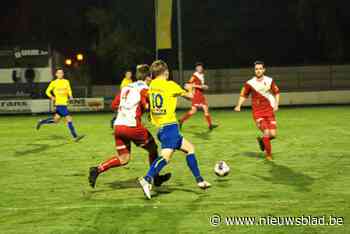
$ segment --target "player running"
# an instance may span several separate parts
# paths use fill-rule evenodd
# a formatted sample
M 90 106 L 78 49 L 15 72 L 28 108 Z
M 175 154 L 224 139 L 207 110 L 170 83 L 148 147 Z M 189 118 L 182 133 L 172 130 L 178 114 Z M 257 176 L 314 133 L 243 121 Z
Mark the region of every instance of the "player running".
M 127 70 L 125 73 L 125 74 L 124 78 L 123 78 L 119 88 L 119 90 L 121 90 L 125 87 L 126 87 L 133 82 L 134 82 L 133 78 L 133 74 L 131 70 Z M 114 113 L 114 114 L 110 122 L 111 129 L 115 128 L 114 127 L 114 122 L 116 118 L 117 114 L 118 113 Z
M 153 79 L 150 85 L 149 93 L 150 103 L 150 111 L 152 123 L 159 128 L 158 134 L 158 138 L 161 143 L 161 155 L 152 164 L 146 176 L 139 179 L 139 182 L 147 198 L 151 200 L 151 189 L 154 182 L 154 178 L 169 162 L 175 150 L 180 150 L 186 153 L 187 164 L 196 180 L 198 186 L 203 189 L 210 187 L 210 184 L 204 180 L 200 173 L 194 151 L 194 147 L 191 143 L 181 136 L 177 122 L 175 110 L 176 112 L 177 97 L 180 96 L 192 98 L 192 94 L 188 93 L 173 81 L 169 81 L 169 72 L 167 64 L 164 61 L 158 60 L 151 65 L 151 71 Z
M 142 125 L 141 120 L 142 115 L 148 106 L 148 85 L 151 81 L 149 67 L 148 65 L 138 65 L 137 70 L 136 77 L 138 81 L 132 83 L 122 89 L 120 95 L 116 96 L 112 104 L 112 109 L 118 109 L 117 119 L 114 122 L 114 132 L 117 155 L 95 167 L 91 167 L 89 173 L 89 180 L 90 186 L 94 188 L 96 183 L 97 178 L 101 173 L 105 172 L 111 168 L 124 166 L 130 161 L 131 143 L 132 142 L 149 152 L 149 161 L 151 165 L 158 156 L 157 145 L 151 133 Z M 164 182 L 170 179 L 171 175 L 172 174 L 168 173 L 167 174 L 155 177 L 155 185 L 159 186 Z
M 204 67 L 203 63 L 198 62 L 195 66 L 195 71 L 192 76 L 188 83 L 192 88 L 193 93 L 192 104 L 191 110 L 189 111 L 181 117 L 179 123 L 181 128 L 185 121 L 189 119 L 191 117 L 197 112 L 198 108 L 202 108 L 203 110 L 206 121 L 207 121 L 209 130 L 211 130 L 217 127 L 218 127 L 218 125 L 212 124 L 211 116 L 210 116 L 208 104 L 206 97 L 204 95 L 204 90 L 208 90 L 208 86 L 205 84 L 204 71 Z
M 272 151 L 271 142 L 276 136 L 276 132 L 277 124 L 274 112 L 276 112 L 279 107 L 280 93 L 279 89 L 272 78 L 264 75 L 266 70 L 263 61 L 258 61 L 253 64 L 255 64 L 255 77 L 246 82 L 242 90 L 239 98 L 238 103 L 234 109 L 236 111 L 241 111 L 241 107 L 250 94 L 252 98 L 252 107 L 253 117 L 255 121 L 258 128 L 262 131 L 263 135 L 262 137 L 258 137 L 257 139 L 261 150 L 266 152 L 266 160 L 272 160 Z
M 78 136 L 74 127 L 73 124 L 71 115 L 70 115 L 67 107 L 68 103 L 68 99 L 73 99 L 72 91 L 69 80 L 64 78 L 64 72 L 62 68 L 58 68 L 55 73 L 56 79 L 51 82 L 46 90 L 46 94 L 53 102 L 55 106 L 56 110 L 54 117 L 50 117 L 43 120 L 39 120 L 35 129 L 39 130 L 42 125 L 47 124 L 51 124 L 60 122 L 61 117 L 65 118 L 66 121 L 71 134 L 75 141 L 77 142 L 85 136 L 83 135 Z

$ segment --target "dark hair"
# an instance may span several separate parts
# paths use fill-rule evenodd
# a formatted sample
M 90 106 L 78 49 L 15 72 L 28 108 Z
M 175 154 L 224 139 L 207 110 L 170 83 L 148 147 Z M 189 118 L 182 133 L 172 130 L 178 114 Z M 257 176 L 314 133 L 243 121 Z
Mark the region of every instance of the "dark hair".
M 150 68 L 149 65 L 145 64 L 141 64 L 136 67 L 136 79 L 139 80 L 145 80 L 146 78 L 151 76 Z
M 259 65 L 263 65 L 261 66 L 265 67 L 265 65 L 263 61 L 255 61 L 254 64 L 254 66 Z
M 62 70 L 64 73 L 64 69 L 61 67 L 57 67 L 55 71 L 56 72 L 60 70 Z
M 166 71 L 168 70 L 168 66 L 164 61 L 160 60 L 157 60 L 153 62 L 150 68 L 151 73 L 153 78 L 155 78 L 160 75 L 161 75 Z
M 198 66 L 202 66 L 204 69 L 204 63 L 200 62 L 196 62 L 195 64 L 195 68 Z

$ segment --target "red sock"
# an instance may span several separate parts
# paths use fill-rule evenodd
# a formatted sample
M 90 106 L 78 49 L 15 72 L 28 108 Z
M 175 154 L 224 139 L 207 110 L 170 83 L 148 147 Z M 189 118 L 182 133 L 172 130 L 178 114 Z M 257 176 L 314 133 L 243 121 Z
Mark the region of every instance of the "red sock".
M 212 123 L 211 117 L 208 113 L 208 115 L 205 115 L 205 117 L 209 127 L 213 124 Z
M 98 169 L 100 173 L 103 172 L 107 171 L 109 169 L 114 167 L 118 167 L 122 165 L 120 161 L 117 157 L 113 157 L 99 165 Z
M 271 156 L 272 150 L 270 139 L 270 137 L 266 136 L 265 135 L 262 139 L 265 147 L 266 153 L 268 156 Z
M 191 112 L 187 112 L 186 114 L 181 117 L 180 122 L 183 123 L 190 118 L 193 114 Z

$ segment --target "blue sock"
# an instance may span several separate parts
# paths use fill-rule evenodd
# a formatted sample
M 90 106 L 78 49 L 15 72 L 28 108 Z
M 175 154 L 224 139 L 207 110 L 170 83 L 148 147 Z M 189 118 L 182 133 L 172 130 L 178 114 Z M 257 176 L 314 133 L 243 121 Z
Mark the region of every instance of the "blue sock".
M 51 117 L 40 121 L 40 124 L 50 124 L 55 123 L 54 120 L 54 119 L 55 118 Z
M 75 138 L 77 137 L 77 135 L 72 122 L 68 122 L 68 126 L 72 136 Z
M 146 176 L 144 177 L 147 182 L 152 183 L 152 181 L 155 175 L 159 174 L 159 173 L 162 169 L 164 167 L 167 165 L 167 161 L 162 157 L 158 157 L 152 164 Z
M 186 158 L 188 167 L 189 167 L 191 171 L 197 182 L 199 182 L 203 181 L 203 179 L 200 174 L 200 169 L 199 171 L 197 160 L 194 154 L 188 154 Z

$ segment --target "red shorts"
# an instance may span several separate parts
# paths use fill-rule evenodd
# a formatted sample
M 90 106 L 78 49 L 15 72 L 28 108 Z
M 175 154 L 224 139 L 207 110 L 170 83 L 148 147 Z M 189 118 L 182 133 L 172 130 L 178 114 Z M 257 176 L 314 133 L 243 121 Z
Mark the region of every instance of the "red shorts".
M 207 105 L 205 106 L 209 105 L 207 103 L 206 97 L 203 95 L 195 95 L 192 100 L 192 106 L 197 107 L 202 107 L 203 105 Z
M 271 130 L 277 129 L 277 122 L 275 118 L 275 116 L 268 116 L 264 117 L 256 117 L 254 118 L 258 127 L 261 131 L 268 129 L 273 129 Z
M 125 154 L 129 154 L 131 150 L 131 142 L 132 142 L 136 145 L 142 147 L 146 145 L 151 142 L 154 142 L 154 138 L 146 128 L 142 126 L 137 127 L 119 126 L 114 126 L 114 132 L 116 149 L 119 155 Z

